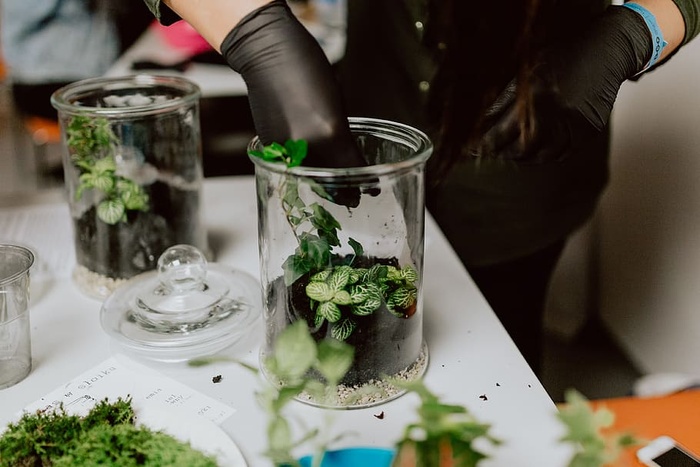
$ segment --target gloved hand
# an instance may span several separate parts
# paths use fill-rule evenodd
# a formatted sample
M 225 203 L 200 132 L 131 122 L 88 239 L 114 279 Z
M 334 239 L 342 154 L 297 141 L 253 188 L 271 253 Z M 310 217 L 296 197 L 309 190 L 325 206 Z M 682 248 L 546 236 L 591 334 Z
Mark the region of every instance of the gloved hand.
M 577 139 L 603 130 L 607 124 L 618 92 L 623 82 L 640 72 L 649 61 L 652 51 L 651 35 L 644 21 L 639 14 L 624 7 L 611 6 L 579 38 L 545 52 L 542 61 L 535 67 L 532 88 L 533 98 L 531 111 L 532 125 L 528 128 L 521 127 L 520 111 L 516 103 L 516 84 L 512 81 L 487 113 L 485 134 L 473 152 L 474 155 L 535 163 L 564 159 Z
M 275 0 L 252 12 L 241 20 L 221 43 L 221 51 L 230 66 L 241 74 L 247 85 L 249 101 L 257 133 L 264 145 L 274 142 L 284 143 L 288 139 L 305 139 L 309 144 L 309 153 L 302 165 L 321 167 L 350 167 L 367 165 L 351 135 L 333 70 L 319 44 L 293 14 L 285 0 Z

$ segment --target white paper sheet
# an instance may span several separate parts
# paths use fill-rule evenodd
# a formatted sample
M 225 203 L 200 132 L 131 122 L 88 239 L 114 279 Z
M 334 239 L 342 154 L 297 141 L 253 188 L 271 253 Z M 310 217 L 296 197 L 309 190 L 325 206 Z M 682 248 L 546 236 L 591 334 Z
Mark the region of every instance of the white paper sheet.
M 134 407 L 162 409 L 174 408 L 192 415 L 200 416 L 219 425 L 235 412 L 235 409 L 130 359 L 112 357 L 24 408 L 24 412 L 33 412 L 37 410 L 55 408 L 62 402 L 66 412 L 78 415 L 86 415 L 96 402 L 107 398 L 111 401 L 131 395 Z

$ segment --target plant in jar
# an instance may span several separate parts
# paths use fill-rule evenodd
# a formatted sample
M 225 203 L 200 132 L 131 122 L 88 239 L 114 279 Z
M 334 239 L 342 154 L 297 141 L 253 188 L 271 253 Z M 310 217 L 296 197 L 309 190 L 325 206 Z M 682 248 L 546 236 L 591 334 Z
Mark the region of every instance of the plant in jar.
M 122 222 L 127 222 L 127 211 L 149 211 L 149 198 L 143 187 L 126 177 L 117 173 L 117 165 L 115 155 L 118 139 L 111 128 L 108 120 L 100 117 L 76 116 L 71 119 L 66 132 L 71 161 L 79 171 L 79 182 L 75 195 L 76 199 L 80 200 L 86 190 L 94 190 L 99 193 L 100 198 L 97 207 L 97 217 L 106 224 L 112 225 Z
M 296 242 L 296 248 L 283 260 L 279 287 L 287 289 L 286 317 L 290 321 L 303 320 L 308 324 L 315 339 L 320 340 L 328 337 L 352 344 L 359 356 L 358 361 L 366 362 L 370 353 L 375 361 L 386 354 L 387 360 L 400 361 L 400 366 L 392 363 L 368 372 L 356 365 L 344 376 L 343 383 L 363 384 L 374 378 L 392 375 L 406 368 L 411 362 L 396 356 L 395 337 L 400 326 L 407 326 L 417 307 L 419 274 L 412 264 L 400 264 L 396 257 L 375 257 L 367 254 L 362 244 L 350 235 L 342 243 L 340 232 L 344 229 L 330 210 L 329 205 L 337 203 L 335 187 L 329 190 L 324 182 L 309 178 L 283 177 L 276 188 L 286 223 Z M 265 161 L 296 167 L 303 162 L 307 149 L 306 142 L 289 140 L 284 145 L 274 143 L 250 154 Z M 301 196 L 302 184 L 315 198 Z M 349 213 L 356 206 L 346 206 Z

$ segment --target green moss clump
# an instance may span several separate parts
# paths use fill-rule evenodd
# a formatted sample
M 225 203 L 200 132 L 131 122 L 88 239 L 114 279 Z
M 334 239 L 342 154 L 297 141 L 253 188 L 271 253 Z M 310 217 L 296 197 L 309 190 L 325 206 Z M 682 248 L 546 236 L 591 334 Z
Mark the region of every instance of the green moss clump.
M 103 424 L 92 428 L 82 436 L 79 443 L 73 444 L 70 450 L 53 463 L 53 467 L 72 467 L 80 465 L 94 465 L 120 467 L 133 467 L 137 466 L 156 467 L 164 466 L 201 467 L 216 466 L 216 461 L 195 450 L 171 436 L 161 432 L 155 432 L 147 428 L 126 424 L 111 426 Z
M 62 404 L 56 410 L 25 413 L 18 422 L 10 424 L 0 438 L 0 467 L 59 467 L 93 465 L 129 467 L 134 466 L 157 467 L 201 467 L 216 466 L 216 460 L 167 434 L 134 424 L 135 416 L 130 398 L 124 399 L 119 398 L 116 402 L 101 401 L 84 417 L 67 414 Z

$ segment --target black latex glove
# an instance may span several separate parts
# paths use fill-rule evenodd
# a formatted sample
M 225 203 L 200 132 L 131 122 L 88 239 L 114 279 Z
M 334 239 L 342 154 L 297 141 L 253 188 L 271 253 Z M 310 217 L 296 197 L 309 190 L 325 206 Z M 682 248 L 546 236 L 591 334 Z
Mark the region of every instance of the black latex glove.
M 292 13 L 285 0 L 275 0 L 246 16 L 227 36 L 221 44 L 221 52 L 230 66 L 241 74 L 247 85 L 249 101 L 256 130 L 263 144 L 275 142 L 283 143 L 288 139 L 306 139 L 309 144 L 309 153 L 302 165 L 321 167 L 349 167 L 366 165 L 351 135 L 335 77 L 331 66 L 318 43 Z
M 533 127 L 528 137 L 523 138 L 518 111 L 515 101 L 515 84 L 511 83 L 492 107 L 487 117 L 487 130 L 479 146 L 474 150 L 474 155 L 536 163 L 564 159 L 577 139 L 603 130 L 607 124 L 616 98 L 622 83 L 642 70 L 651 57 L 652 47 L 651 35 L 644 21 L 639 14 L 624 7 L 614 6 L 609 8 L 580 37 L 545 53 L 542 62 L 534 69 L 533 98 Z

